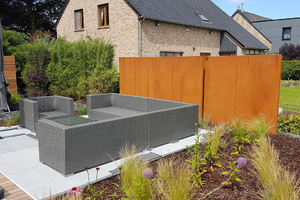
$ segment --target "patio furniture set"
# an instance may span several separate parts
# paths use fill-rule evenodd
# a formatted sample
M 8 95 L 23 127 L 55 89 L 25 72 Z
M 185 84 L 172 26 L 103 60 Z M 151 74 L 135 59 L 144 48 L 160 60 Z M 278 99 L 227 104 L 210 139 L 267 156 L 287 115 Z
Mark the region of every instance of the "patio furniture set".
M 62 174 L 67 175 L 81 171 L 87 166 L 91 167 L 100 165 L 118 158 L 120 149 L 126 145 L 136 145 L 138 149 L 144 150 L 144 149 L 158 146 L 187 137 L 192 135 L 195 130 L 195 125 L 198 121 L 198 105 L 186 103 L 134 96 L 110 93 L 106 94 L 87 95 L 87 110 L 88 118 L 80 117 L 74 117 L 74 107 L 73 99 L 59 96 L 41 97 L 20 100 L 20 113 L 21 125 L 35 132 L 39 143 L 39 153 L 40 161 L 56 170 Z

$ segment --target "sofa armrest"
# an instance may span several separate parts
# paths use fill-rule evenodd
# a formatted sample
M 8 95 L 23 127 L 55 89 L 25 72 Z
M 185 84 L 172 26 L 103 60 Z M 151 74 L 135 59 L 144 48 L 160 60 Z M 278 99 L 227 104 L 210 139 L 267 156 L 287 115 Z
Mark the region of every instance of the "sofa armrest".
M 71 116 L 74 116 L 74 102 L 73 98 L 66 97 L 60 96 L 55 96 L 55 109 L 60 112 L 67 114 Z
M 98 94 L 88 95 L 86 96 L 87 102 L 87 114 L 90 115 L 91 109 L 95 109 L 99 108 L 110 107 L 112 105 L 111 98 L 112 94 L 110 93 L 106 94 Z
M 37 101 L 26 99 L 20 99 L 19 102 L 20 121 L 20 125 L 27 128 L 31 130 L 35 130 L 35 123 L 38 119 L 39 118 L 38 103 Z

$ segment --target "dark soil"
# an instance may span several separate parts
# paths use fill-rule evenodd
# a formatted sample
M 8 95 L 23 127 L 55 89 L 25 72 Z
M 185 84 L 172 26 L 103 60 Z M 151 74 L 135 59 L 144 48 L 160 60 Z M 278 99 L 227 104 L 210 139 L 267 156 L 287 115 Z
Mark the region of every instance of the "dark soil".
M 225 186 L 206 197 L 206 199 L 240 199 L 238 200 L 245 199 L 256 199 L 261 189 L 263 189 L 261 184 L 258 179 L 251 161 L 250 153 L 251 151 L 251 145 L 246 145 L 243 153 L 232 155 L 233 159 L 235 160 L 239 157 L 244 157 L 248 162 L 247 166 L 242 168 L 239 177 L 244 183 L 237 183 L 234 190 L 232 192 L 231 187 Z M 279 160 L 282 167 L 292 173 L 296 173 L 296 180 L 299 180 L 300 176 L 300 170 L 299 166 L 300 162 L 300 139 L 281 134 L 280 134 L 270 136 L 271 140 L 280 156 Z M 204 168 L 209 172 L 202 174 L 202 180 L 206 181 L 206 184 L 201 188 L 196 189 L 192 199 L 198 199 L 210 192 L 219 187 L 221 183 L 227 179 L 228 175 L 220 175 L 223 171 L 228 171 L 228 161 L 230 161 L 230 153 L 234 153 L 234 149 L 232 139 L 232 135 L 226 134 L 221 137 L 229 144 L 225 148 L 220 150 L 218 154 L 222 168 L 215 167 L 213 173 L 208 167 Z M 91 185 L 97 188 L 97 191 L 107 188 L 103 196 L 102 196 L 97 199 L 107 199 L 106 194 L 107 195 L 114 194 L 118 194 L 120 197 L 109 197 L 108 199 L 117 199 L 126 198 L 126 194 L 113 184 L 114 183 L 121 185 L 120 176 L 118 175 Z M 184 161 L 189 158 L 187 154 L 187 150 L 172 154 L 166 158 L 172 159 L 174 163 Z M 149 167 L 154 171 L 154 178 L 157 170 L 157 161 L 149 163 Z M 83 193 L 87 193 L 86 188 Z

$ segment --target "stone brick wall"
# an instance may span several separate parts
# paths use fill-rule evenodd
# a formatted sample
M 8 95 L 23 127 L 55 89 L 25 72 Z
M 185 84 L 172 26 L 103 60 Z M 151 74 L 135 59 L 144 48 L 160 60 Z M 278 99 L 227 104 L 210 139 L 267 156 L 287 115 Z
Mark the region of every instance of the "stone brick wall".
M 258 31 L 247 21 L 238 13 L 232 18 L 237 22 L 249 32 L 260 41 L 265 45 L 271 50 L 272 48 L 272 43 L 270 42 Z
M 106 40 L 110 40 L 116 46 L 115 51 L 115 62 L 119 64 L 119 57 L 138 57 L 138 16 L 127 3 L 123 0 L 70 0 L 61 18 L 57 27 L 57 32 L 58 36 L 66 37 L 68 41 L 76 41 L 80 39 L 80 38 L 84 38 L 88 35 L 94 38 L 102 37 Z M 98 5 L 107 4 L 108 2 L 109 8 L 109 28 L 99 28 Z M 84 23 L 84 30 L 75 31 L 75 20 L 74 11 L 79 9 L 83 9 Z
M 168 23 L 160 22 L 160 26 L 156 26 L 156 22 L 152 20 L 146 20 L 142 22 L 142 57 L 157 57 L 160 55 L 160 51 L 172 51 L 183 52 L 183 56 L 200 56 L 200 53 L 211 53 L 211 56 L 219 56 L 220 46 L 220 31 L 214 31 L 210 35 L 209 30 L 173 24 Z

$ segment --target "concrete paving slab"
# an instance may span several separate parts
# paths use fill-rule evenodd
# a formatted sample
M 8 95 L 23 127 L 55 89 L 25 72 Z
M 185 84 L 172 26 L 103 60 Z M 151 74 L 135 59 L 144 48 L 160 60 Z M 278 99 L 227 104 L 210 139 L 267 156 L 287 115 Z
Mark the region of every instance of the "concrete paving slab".
M 28 135 L 20 136 L 2 139 L 0 141 L 0 171 L 8 177 L 28 194 L 35 199 L 40 199 L 49 198 L 51 193 L 52 197 L 68 192 L 66 191 L 75 186 L 79 188 L 85 187 L 88 181 L 87 172 L 83 171 L 66 177 L 48 166 L 39 162 L 38 141 Z M 145 151 L 139 154 L 144 154 L 150 158 L 168 155 L 186 148 L 187 144 L 189 146 L 194 144 L 196 136 L 190 136 L 192 137 L 185 138 L 177 142 L 164 145 L 155 148 L 150 151 Z M 101 165 L 99 170 L 98 181 L 111 177 L 119 165 L 121 165 L 121 159 Z M 96 167 L 89 169 L 91 183 L 96 182 Z M 201 129 L 199 133 L 205 133 Z M 30 132 L 26 132 L 26 134 L 33 134 Z
M 11 152 L 13 152 L 34 147 L 38 145 L 38 141 L 25 135 L 21 135 L 21 136 L 5 138 L 6 139 L 0 139 L 0 155 L 3 154 Z
M 29 130 L 18 126 L 13 126 L 15 127 L 11 127 L 4 129 L 2 127 L 0 127 L 1 128 L 3 129 L 0 129 L 0 137 L 5 138 L 15 136 L 26 134 L 31 134 L 33 133 Z

